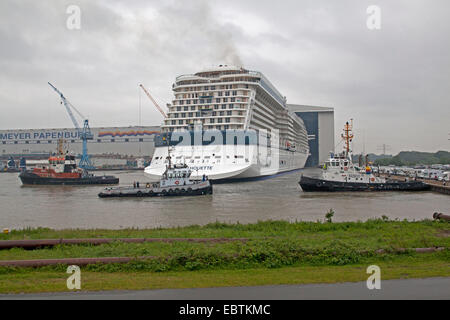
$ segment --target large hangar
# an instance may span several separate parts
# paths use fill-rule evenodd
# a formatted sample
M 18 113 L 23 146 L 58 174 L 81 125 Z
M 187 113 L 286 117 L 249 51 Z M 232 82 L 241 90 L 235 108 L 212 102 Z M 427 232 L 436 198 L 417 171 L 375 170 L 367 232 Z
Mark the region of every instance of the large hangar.
M 15 157 L 38 158 L 56 152 L 58 140 L 63 138 L 68 145 L 68 149 L 76 154 L 82 153 L 82 142 L 79 138 L 77 129 L 61 128 L 59 129 L 46 129 L 0 130 L 0 157 L 5 158 L 11 156 Z M 112 127 L 90 128 L 95 139 L 88 141 L 88 151 L 91 156 L 111 156 L 124 157 L 131 156 L 152 157 L 154 149 L 154 136 L 160 132 L 160 126 L 132 126 L 128 127 Z
M 334 108 L 314 106 L 289 104 L 288 106 L 289 110 L 293 112 L 304 121 L 309 138 L 310 155 L 306 163 L 305 167 L 314 167 L 324 163 L 327 159 L 331 151 L 334 151 L 335 144 L 334 139 Z

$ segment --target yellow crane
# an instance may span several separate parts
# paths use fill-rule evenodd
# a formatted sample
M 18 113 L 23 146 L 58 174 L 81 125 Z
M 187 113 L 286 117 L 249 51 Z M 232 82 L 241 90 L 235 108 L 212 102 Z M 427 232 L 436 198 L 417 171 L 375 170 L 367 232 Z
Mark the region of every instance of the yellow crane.
M 163 116 L 165 118 L 167 118 L 167 116 L 165 112 L 163 110 L 153 98 L 150 94 L 141 83 L 140 85 L 139 85 L 146 94 L 151 101 L 152 101 L 155 106 Z

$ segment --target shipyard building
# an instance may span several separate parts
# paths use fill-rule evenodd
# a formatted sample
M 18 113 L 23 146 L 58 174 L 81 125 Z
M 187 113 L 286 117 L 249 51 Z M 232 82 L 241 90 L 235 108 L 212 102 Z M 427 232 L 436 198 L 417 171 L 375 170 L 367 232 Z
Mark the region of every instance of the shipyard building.
M 310 155 L 304 167 L 314 167 L 324 163 L 327 159 L 331 151 L 334 151 L 335 142 L 334 141 L 334 108 L 325 107 L 302 105 L 288 104 L 289 110 L 293 112 L 302 119 L 305 125 L 308 135 Z
M 49 154 L 56 152 L 58 140 L 63 139 L 67 145 L 67 149 L 75 154 L 82 154 L 82 142 L 76 129 L 62 128 L 60 129 L 46 129 L 0 130 L 0 158 L 6 159 L 11 156 L 15 158 L 24 157 L 30 159 L 36 159 L 48 157 Z M 160 132 L 160 126 L 138 126 L 136 127 L 113 127 L 91 128 L 94 139 L 88 141 L 88 152 L 92 157 L 107 158 L 151 157 L 154 150 L 154 136 Z

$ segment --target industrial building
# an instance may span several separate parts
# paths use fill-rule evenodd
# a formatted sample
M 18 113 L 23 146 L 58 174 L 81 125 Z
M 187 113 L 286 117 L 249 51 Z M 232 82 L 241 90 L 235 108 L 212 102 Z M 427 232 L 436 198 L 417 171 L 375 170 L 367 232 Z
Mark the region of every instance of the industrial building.
M 77 129 L 62 128 L 60 129 L 48 129 L 0 130 L 0 157 L 5 160 L 10 156 L 17 158 L 21 157 L 38 159 L 43 158 L 57 151 L 57 143 L 60 138 L 65 140 L 69 151 L 79 155 L 82 151 L 82 143 Z M 93 136 L 93 140 L 88 141 L 88 146 L 89 154 L 93 157 L 109 157 L 113 158 L 140 157 L 151 157 L 154 150 L 154 136 L 159 133 L 160 126 L 131 126 L 129 127 L 113 127 L 91 128 Z
M 334 151 L 335 142 L 334 141 L 334 109 L 332 108 L 315 106 L 302 105 L 288 104 L 288 108 L 303 120 L 305 124 L 309 139 L 310 155 L 306 163 L 305 167 L 314 167 L 325 162 L 331 151 Z

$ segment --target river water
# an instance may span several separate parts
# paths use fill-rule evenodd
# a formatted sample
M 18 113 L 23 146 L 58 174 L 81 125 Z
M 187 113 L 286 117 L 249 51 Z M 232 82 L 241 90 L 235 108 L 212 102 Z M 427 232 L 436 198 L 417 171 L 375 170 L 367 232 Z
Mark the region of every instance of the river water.
M 22 229 L 28 227 L 46 227 L 58 229 L 73 228 L 98 228 L 117 229 L 129 227 L 146 228 L 182 226 L 197 224 L 201 225 L 216 221 L 249 223 L 267 219 L 297 221 L 310 221 L 323 220 L 327 211 L 332 207 L 335 212 L 334 221 L 353 221 L 379 217 L 385 215 L 392 219 L 400 219 L 417 220 L 431 217 L 434 211 L 450 213 L 450 196 L 430 192 L 412 193 L 391 192 L 369 193 L 303 193 L 298 184 L 300 173 L 295 172 L 264 180 L 215 185 L 213 195 L 193 197 L 99 199 L 97 194 L 104 187 L 92 186 L 22 186 L 17 173 L 0 173 L 0 228 Z M 144 172 L 113 172 L 120 178 L 121 184 L 131 184 L 135 181 L 145 181 Z M 317 169 L 305 169 L 305 174 L 315 174 Z

